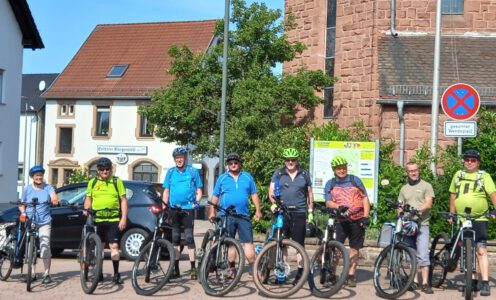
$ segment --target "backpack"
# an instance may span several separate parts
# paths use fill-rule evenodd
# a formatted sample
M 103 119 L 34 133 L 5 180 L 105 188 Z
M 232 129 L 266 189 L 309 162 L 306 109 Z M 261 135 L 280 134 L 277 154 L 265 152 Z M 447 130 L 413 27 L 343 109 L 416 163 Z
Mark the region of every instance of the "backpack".
M 458 175 L 456 178 L 455 184 L 456 194 L 456 198 L 460 197 L 459 196 L 460 189 L 461 183 L 462 180 L 469 181 L 474 181 L 473 192 L 475 192 L 477 188 L 478 187 L 479 187 L 481 192 L 485 191 L 483 178 L 482 177 L 485 171 L 481 170 L 480 169 L 477 173 L 476 178 L 475 180 L 466 179 L 465 176 L 466 172 L 463 170 L 459 171 Z
M 356 180 L 356 176 L 351 174 L 348 174 L 350 181 L 353 186 L 358 188 L 366 197 L 367 195 L 367 194 L 366 190 L 362 189 L 362 187 L 358 185 L 357 181 Z M 333 177 L 331 180 L 331 182 L 329 192 L 330 193 L 336 185 L 337 182 L 336 177 Z

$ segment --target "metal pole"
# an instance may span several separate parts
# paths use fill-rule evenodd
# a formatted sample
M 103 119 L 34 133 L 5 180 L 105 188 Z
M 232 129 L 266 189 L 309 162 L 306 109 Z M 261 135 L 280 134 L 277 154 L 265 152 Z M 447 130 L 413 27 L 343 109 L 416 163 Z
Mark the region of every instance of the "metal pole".
M 224 149 L 225 127 L 226 101 L 227 93 L 227 77 L 228 55 L 228 42 L 229 22 L 230 0 L 226 0 L 225 3 L 224 29 L 223 60 L 222 88 L 221 112 L 220 119 L 220 135 L 219 158 L 219 174 L 223 174 L 224 164 Z
M 437 151 L 438 129 L 439 107 L 439 81 L 440 59 L 441 33 L 441 20 L 442 16 L 441 11 L 441 0 L 437 0 L 436 15 L 435 43 L 434 56 L 433 78 L 432 101 L 431 115 L 432 119 L 431 124 L 431 153 L 433 158 L 436 158 Z M 436 175 L 437 171 L 435 160 L 432 160 L 431 165 L 431 170 L 434 175 Z
M 25 120 L 24 136 L 23 155 L 23 187 L 27 186 L 29 179 L 28 181 L 27 174 L 27 168 L 28 168 L 26 155 L 27 151 L 27 115 L 28 103 L 26 98 L 25 108 L 25 112 L 24 114 Z

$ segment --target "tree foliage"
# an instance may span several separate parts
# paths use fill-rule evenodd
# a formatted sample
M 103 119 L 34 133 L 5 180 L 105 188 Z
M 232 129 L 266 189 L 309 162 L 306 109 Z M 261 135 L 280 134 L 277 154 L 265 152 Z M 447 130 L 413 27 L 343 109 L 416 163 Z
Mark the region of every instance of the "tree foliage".
M 310 109 L 321 103 L 322 99 L 315 95 L 315 91 L 332 82 L 332 78 L 327 76 L 321 71 L 312 71 L 301 69 L 294 74 L 274 75 L 273 68 L 278 64 L 291 60 L 303 51 L 304 45 L 300 43 L 290 43 L 284 33 L 286 27 L 294 25 L 290 17 L 283 21 L 281 10 L 268 9 L 264 3 L 254 3 L 247 7 L 243 0 L 233 0 L 231 22 L 234 28 L 229 34 L 228 85 L 227 93 L 225 142 L 227 151 L 234 151 L 244 154 L 255 150 L 257 140 L 265 138 L 268 133 L 277 131 L 285 126 L 291 126 L 298 109 Z M 221 104 L 223 31 L 223 20 L 218 20 L 215 33 L 219 42 L 211 47 L 207 53 L 201 54 L 192 53 L 187 47 L 179 45 L 171 47 L 168 53 L 174 60 L 168 71 L 174 78 L 170 84 L 152 95 L 152 105 L 140 108 L 155 127 L 155 134 L 166 142 L 173 142 L 184 145 L 188 143 L 196 144 L 196 153 L 215 155 L 218 151 L 219 137 L 218 114 Z

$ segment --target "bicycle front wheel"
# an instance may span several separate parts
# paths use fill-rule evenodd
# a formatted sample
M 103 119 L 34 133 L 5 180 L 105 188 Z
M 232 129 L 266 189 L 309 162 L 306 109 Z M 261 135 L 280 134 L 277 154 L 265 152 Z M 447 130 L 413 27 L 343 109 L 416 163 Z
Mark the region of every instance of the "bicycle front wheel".
M 33 267 L 35 263 L 36 257 L 35 242 L 35 236 L 31 235 L 28 240 L 27 251 L 26 255 L 27 267 L 27 276 L 26 281 L 27 285 L 26 288 L 29 293 L 31 290 L 31 284 L 33 279 L 32 275 L 33 277 L 32 271 L 33 273 Z
M 85 241 L 81 246 L 80 253 L 80 280 L 81 286 L 83 290 L 86 294 L 92 294 L 96 288 L 101 276 L 102 272 L 103 257 L 102 256 L 102 245 L 101 240 L 96 233 L 91 233 L 86 236 Z
M 9 277 L 12 271 L 13 267 L 13 254 L 15 250 L 15 239 L 12 238 L 12 236 L 8 236 L 3 250 L 0 250 L 0 280 L 2 281 L 6 281 Z
M 131 276 L 133 288 L 137 294 L 148 296 L 152 295 L 161 289 L 167 282 L 172 274 L 175 258 L 175 253 L 173 245 L 167 240 L 161 238 L 154 241 L 152 241 L 143 247 L 134 263 Z
M 342 243 L 333 240 L 328 242 L 327 245 L 321 245 L 314 254 L 310 262 L 310 274 L 308 278 L 310 288 L 313 295 L 323 298 L 328 298 L 337 293 L 343 285 L 347 277 L 350 265 L 350 261 L 348 252 Z
M 473 263 L 473 240 L 469 238 L 465 238 L 467 239 L 464 239 L 465 247 L 464 257 L 465 261 L 465 271 L 464 275 L 465 283 L 465 300 L 472 300 L 473 298 L 472 281 L 473 281 L 472 276 L 472 274 L 475 269 Z
M 212 245 L 214 237 L 215 237 L 215 231 L 212 229 L 208 229 L 205 233 L 202 241 L 201 246 L 197 251 L 198 260 L 199 272 L 201 272 L 201 268 L 200 267 L 202 264 L 206 256 L 206 254 L 210 249 Z M 198 280 L 201 284 L 201 279 L 200 281 L 201 276 L 198 276 Z
M 412 283 L 417 271 L 417 261 L 415 251 L 401 242 L 397 244 L 391 245 L 382 250 L 375 262 L 374 269 L 374 275 L 373 279 L 375 288 L 378 296 L 388 299 L 393 299 L 399 297 L 405 293 Z
M 310 267 L 310 262 L 308 256 L 303 247 L 298 243 L 291 240 L 283 239 L 281 242 L 273 241 L 268 243 L 261 251 L 256 258 L 254 266 L 254 281 L 257 288 L 261 294 L 267 297 L 278 298 L 286 298 L 297 292 L 304 284 L 307 281 Z M 303 267 L 303 271 L 297 270 Z
M 207 294 L 213 296 L 223 296 L 230 292 L 236 286 L 240 279 L 242 274 L 245 262 L 245 257 L 243 249 L 240 243 L 232 238 L 227 237 L 216 244 L 204 255 L 206 255 L 200 268 L 200 279 L 202 286 Z M 228 255 L 230 251 L 232 255 Z
M 446 277 L 448 271 L 447 268 L 449 261 L 449 251 L 447 250 L 447 246 L 450 242 L 449 238 L 447 234 L 442 232 L 435 236 L 432 242 L 430 252 L 430 256 L 431 264 L 429 268 L 429 275 L 430 283 L 432 287 L 440 287 L 443 283 Z

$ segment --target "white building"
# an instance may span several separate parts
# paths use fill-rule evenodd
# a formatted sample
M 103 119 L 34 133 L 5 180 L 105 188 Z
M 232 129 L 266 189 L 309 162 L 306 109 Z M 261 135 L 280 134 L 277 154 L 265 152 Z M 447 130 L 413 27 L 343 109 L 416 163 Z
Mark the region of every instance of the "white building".
M 172 78 L 167 72 L 172 58 L 166 53 L 171 45 L 186 45 L 194 52 L 199 53 L 206 52 L 213 40 L 215 20 L 208 21 L 102 25 L 97 26 L 62 73 L 42 96 L 46 98 L 46 113 L 44 162 L 48 169 L 48 182 L 59 186 L 65 183 L 74 169 L 82 167 L 92 175 L 96 174 L 96 162 L 99 157 L 108 156 L 114 164 L 114 173 L 122 179 L 142 180 L 162 183 L 167 169 L 174 165 L 172 151 L 177 145 L 162 142 L 151 134 L 146 118 L 139 114 L 139 106 L 150 104 L 150 93 L 168 84 Z M 204 181 L 208 187 L 208 178 L 213 176 L 214 170 L 209 174 L 207 164 L 202 161 Z
M 0 199 L 0 203 L 6 203 L 17 200 L 18 159 L 19 139 L 19 127 L 23 53 L 23 48 L 39 49 L 44 48 L 44 46 L 32 16 L 28 5 L 25 0 L 0 0 L 0 192 L 2 196 Z

